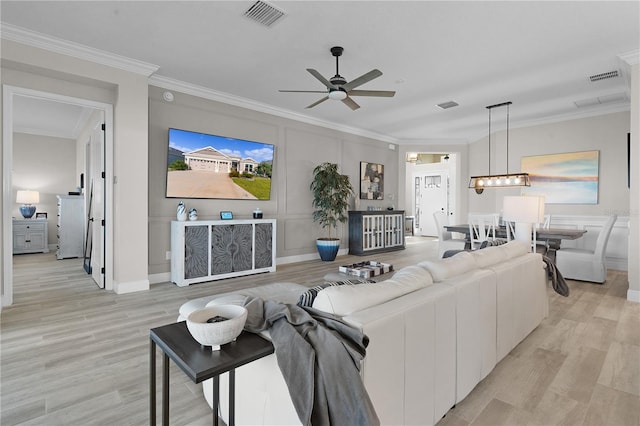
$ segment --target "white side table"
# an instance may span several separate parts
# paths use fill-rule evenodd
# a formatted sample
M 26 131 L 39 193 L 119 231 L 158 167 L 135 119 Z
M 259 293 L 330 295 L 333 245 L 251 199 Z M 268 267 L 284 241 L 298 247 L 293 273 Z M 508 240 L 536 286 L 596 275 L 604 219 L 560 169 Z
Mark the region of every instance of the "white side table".
M 49 252 L 48 243 L 48 220 L 44 219 L 13 219 L 13 254 L 34 253 L 40 252 L 45 253 Z

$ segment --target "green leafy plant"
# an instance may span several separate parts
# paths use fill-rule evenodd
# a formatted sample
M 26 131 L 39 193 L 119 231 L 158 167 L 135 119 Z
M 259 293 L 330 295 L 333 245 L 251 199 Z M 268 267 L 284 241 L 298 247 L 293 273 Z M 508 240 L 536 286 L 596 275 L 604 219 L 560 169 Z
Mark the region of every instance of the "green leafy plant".
M 346 212 L 349 206 L 348 202 L 354 191 L 348 176 L 339 173 L 337 164 L 325 162 L 315 167 L 313 171 L 313 179 L 310 186 L 313 196 L 312 204 L 315 209 L 313 213 L 313 220 L 318 223 L 324 228 L 328 228 L 328 239 L 332 239 L 331 234 L 331 230 L 336 227 L 338 222 L 346 223 L 347 217 Z
M 190 168 L 189 167 L 184 161 L 180 160 L 174 160 L 168 167 L 169 171 L 180 170 L 187 170 Z

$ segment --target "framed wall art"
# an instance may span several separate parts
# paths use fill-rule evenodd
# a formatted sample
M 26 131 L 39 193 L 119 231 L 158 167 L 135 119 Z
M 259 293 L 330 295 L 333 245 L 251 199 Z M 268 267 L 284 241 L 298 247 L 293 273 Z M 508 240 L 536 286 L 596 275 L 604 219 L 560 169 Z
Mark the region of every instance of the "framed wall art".
M 544 196 L 546 204 L 598 204 L 599 168 L 599 151 L 583 151 L 566 153 L 535 156 L 521 157 L 521 171 L 530 174 L 531 187 L 523 187 L 521 191 L 522 195 L 533 195 Z
M 384 166 L 385 165 L 367 162 L 360 162 L 360 199 L 369 200 L 384 200 Z

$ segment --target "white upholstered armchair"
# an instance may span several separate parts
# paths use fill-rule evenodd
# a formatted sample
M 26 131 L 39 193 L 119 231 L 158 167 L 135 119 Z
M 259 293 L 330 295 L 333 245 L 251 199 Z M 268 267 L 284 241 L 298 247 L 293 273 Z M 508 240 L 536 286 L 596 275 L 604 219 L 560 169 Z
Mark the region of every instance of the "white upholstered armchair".
M 605 283 L 607 272 L 605 261 L 605 254 L 608 241 L 614 224 L 617 219 L 617 214 L 609 217 L 599 234 L 596 243 L 595 250 L 576 249 L 572 248 L 562 249 L 557 250 L 556 255 L 556 266 L 564 278 L 600 283 Z

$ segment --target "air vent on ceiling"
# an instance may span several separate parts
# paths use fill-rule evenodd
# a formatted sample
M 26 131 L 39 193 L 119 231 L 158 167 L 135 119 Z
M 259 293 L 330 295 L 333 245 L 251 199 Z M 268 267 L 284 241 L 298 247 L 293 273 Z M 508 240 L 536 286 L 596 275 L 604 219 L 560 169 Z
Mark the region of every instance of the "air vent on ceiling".
M 284 12 L 272 5 L 266 2 L 258 0 L 254 3 L 243 15 L 254 21 L 265 26 L 269 27 L 276 23 L 276 22 L 285 15 Z
M 618 77 L 619 75 L 619 71 L 617 70 L 613 70 L 615 71 L 611 71 L 603 73 L 590 76 L 589 78 L 591 82 L 594 82 L 606 79 Z
M 442 103 L 436 105 L 443 110 L 446 109 L 454 107 L 459 106 L 459 104 L 454 101 L 449 101 Z
M 582 108 L 605 104 L 616 103 L 628 102 L 629 98 L 626 93 L 616 93 L 614 94 L 606 95 L 594 98 L 586 99 L 574 102 L 577 108 Z

